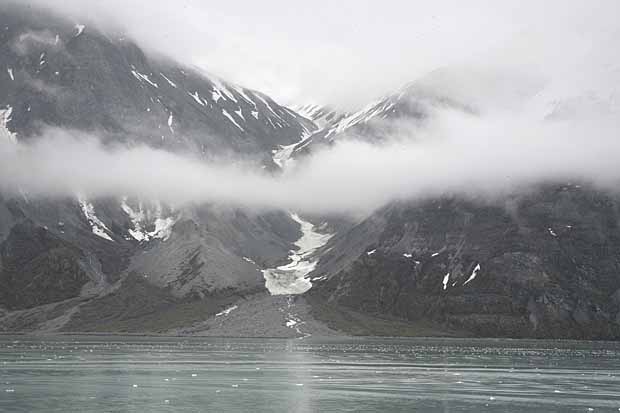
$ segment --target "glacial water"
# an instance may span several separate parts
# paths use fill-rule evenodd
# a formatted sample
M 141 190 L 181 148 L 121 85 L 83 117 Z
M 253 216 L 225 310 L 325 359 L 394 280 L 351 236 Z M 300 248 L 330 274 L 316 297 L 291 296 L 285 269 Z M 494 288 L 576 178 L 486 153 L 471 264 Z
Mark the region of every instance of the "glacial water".
M 0 336 L 0 411 L 7 412 L 384 412 L 434 411 L 439 412 L 611 412 L 620 410 L 620 343 L 506 340 L 404 339 L 255 339 L 71 336 L 50 337 Z

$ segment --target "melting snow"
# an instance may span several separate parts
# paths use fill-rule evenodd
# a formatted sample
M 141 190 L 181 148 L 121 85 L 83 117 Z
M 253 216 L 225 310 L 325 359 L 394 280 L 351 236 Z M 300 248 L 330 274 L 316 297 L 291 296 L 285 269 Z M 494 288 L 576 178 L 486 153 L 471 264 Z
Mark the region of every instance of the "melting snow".
M 274 151 L 273 158 L 274 163 L 281 168 L 285 168 L 290 161 L 291 157 L 297 146 L 308 140 L 312 133 L 305 132 L 299 141 L 295 143 L 290 145 L 280 146 L 280 148 Z
M 7 71 L 12 81 L 14 81 L 15 80 L 14 73 L 12 68 L 7 68 Z
M 79 197 L 78 201 L 82 211 L 88 222 L 91 227 L 92 233 L 104 239 L 111 241 L 114 240 L 107 234 L 112 231 L 110 231 L 104 223 L 96 216 L 95 211 L 93 204 L 87 201 L 86 199 Z
M 223 115 L 229 119 L 234 125 L 242 131 L 244 131 L 243 127 L 241 127 L 229 113 L 224 109 L 222 109 L 222 111 Z
M 9 130 L 7 126 L 11 119 L 13 109 L 11 106 L 7 106 L 7 108 L 3 110 L 0 110 L 0 136 L 5 135 L 12 144 L 17 142 L 16 134 Z
M 86 26 L 81 24 L 77 24 L 76 23 L 75 28 L 77 31 L 77 33 L 73 36 L 76 37 L 77 37 L 81 35 L 84 31 Z
M 193 94 L 188 92 L 188 93 L 196 102 L 202 106 L 205 106 L 205 104 L 199 95 L 197 91 Z
M 476 278 L 477 274 L 481 268 L 480 264 L 477 264 L 473 271 L 472 272 L 469 278 L 465 281 L 463 285 L 467 285 L 470 282 Z
M 211 76 L 210 79 L 213 84 L 213 98 L 216 102 L 220 98 L 224 98 L 224 95 L 237 104 L 237 101 L 233 93 L 230 92 L 226 85 L 215 76 Z M 216 100 L 216 94 L 220 97 Z
M 167 123 L 169 128 L 172 133 L 174 133 L 173 124 L 173 114 L 171 113 L 170 112 L 169 117 Z
M 446 290 L 447 288 L 448 283 L 450 278 L 450 273 L 448 273 L 444 276 L 443 281 L 443 290 Z
M 139 72 L 133 68 L 131 71 L 134 77 L 140 81 L 144 81 L 148 83 L 152 86 L 158 89 L 158 85 L 150 79 L 148 75 L 143 74 Z
M 175 83 L 165 75 L 164 74 L 160 72 L 160 74 L 169 84 L 171 86 L 174 88 L 178 88 L 177 87 L 176 83 Z
M 152 212 L 145 212 L 141 202 L 137 211 L 130 207 L 127 202 L 127 198 L 122 198 L 121 207 L 125 213 L 129 216 L 132 222 L 133 228 L 128 230 L 129 234 L 138 241 L 149 241 L 152 239 L 160 239 L 163 241 L 167 241 L 172 233 L 172 228 L 177 221 L 172 217 L 162 218 L 162 210 L 160 205 Z M 155 216 L 153 231 L 147 231 L 146 229 L 147 215 Z
M 322 234 L 315 231 L 315 226 L 311 223 L 303 220 L 296 214 L 290 214 L 291 218 L 301 225 L 302 237 L 294 244 L 298 247 L 297 251 L 291 250 L 289 256 L 290 263 L 275 268 L 262 270 L 266 283 L 266 287 L 272 295 L 299 294 L 304 293 L 312 287 L 311 281 L 304 277 L 316 268 L 317 261 L 311 259 L 315 250 L 326 244 L 332 236 L 332 234 Z
M 238 306 L 236 305 L 233 306 L 228 308 L 216 314 L 216 318 L 218 316 L 222 316 L 222 315 L 226 316 L 230 314 L 230 312 L 231 312 L 238 308 Z

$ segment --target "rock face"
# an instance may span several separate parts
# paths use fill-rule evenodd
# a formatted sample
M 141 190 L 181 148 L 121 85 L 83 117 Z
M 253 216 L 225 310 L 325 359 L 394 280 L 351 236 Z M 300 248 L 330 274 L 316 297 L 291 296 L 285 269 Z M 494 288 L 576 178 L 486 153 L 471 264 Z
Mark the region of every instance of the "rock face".
M 44 199 L 25 194 L 0 194 L 0 315 L 0 329 L 25 330 L 74 328 L 85 332 L 105 324 L 105 329 L 124 328 L 144 331 L 144 324 L 123 322 L 125 318 L 137 320 L 160 311 L 172 313 L 196 299 L 195 307 L 217 311 L 220 298 L 264 291 L 262 268 L 285 258 L 300 233 L 299 225 L 282 212 L 256 213 L 228 207 L 206 205 L 176 208 L 151 200 L 121 198 L 88 199 L 78 195 L 67 199 Z M 8 139 L 10 143 L 27 143 L 53 127 L 97 136 L 104 143 L 131 146 L 140 144 L 173 152 L 190 152 L 206 159 L 219 154 L 250 155 L 268 169 L 277 169 L 271 154 L 280 147 L 293 144 L 316 128 L 313 122 L 280 105 L 262 93 L 231 84 L 161 56 L 145 53 L 138 45 L 118 34 L 100 32 L 94 24 L 71 21 L 45 10 L 12 4 L 0 6 L 0 139 Z M 172 317 L 181 324 L 188 318 Z M 136 311 L 136 301 L 146 310 Z M 106 165 L 93 165 L 105 171 Z M 212 304 L 199 304 L 212 299 Z M 154 321 L 149 328 L 157 329 Z M 183 326 L 171 324 L 167 328 Z
M 416 204 L 398 203 L 385 208 L 331 242 L 312 277 L 325 277 L 308 293 L 317 300 L 379 316 L 388 315 L 411 321 L 426 320 L 437 326 L 462 331 L 475 336 L 620 339 L 620 231 L 618 220 L 620 203 L 616 199 L 577 185 L 545 186 L 501 203 L 454 199 L 443 199 Z

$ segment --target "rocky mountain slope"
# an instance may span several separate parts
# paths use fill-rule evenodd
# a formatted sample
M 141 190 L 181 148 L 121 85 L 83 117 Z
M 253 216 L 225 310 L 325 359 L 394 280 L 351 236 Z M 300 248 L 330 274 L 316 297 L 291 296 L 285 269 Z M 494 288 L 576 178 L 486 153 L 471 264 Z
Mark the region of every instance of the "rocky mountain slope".
M 259 213 L 212 205 L 175 208 L 158 202 L 135 199 L 87 199 L 79 194 L 63 200 L 32 197 L 23 191 L 18 197 L 0 193 L 0 315 L 0 330 L 64 329 L 85 331 L 101 329 L 158 330 L 182 326 L 188 320 L 204 311 L 216 313 L 223 304 L 242 295 L 266 291 L 262 270 L 284 260 L 301 234 L 298 223 L 282 212 Z M 16 144 L 33 139 L 51 127 L 80 131 L 98 136 L 105 144 L 144 145 L 176 152 L 189 152 L 207 157 L 225 153 L 251 157 L 269 168 L 276 168 L 271 153 L 283 145 L 294 144 L 316 127 L 313 122 L 278 104 L 265 94 L 228 83 L 144 50 L 125 37 L 100 31 L 90 23 L 71 21 L 44 10 L 3 4 L 0 19 L 0 137 Z M 159 312 L 175 314 L 171 323 L 147 327 L 138 321 Z M 203 297 L 212 297 L 205 305 Z M 189 313 L 187 306 L 198 309 Z
M 451 331 L 461 335 L 482 336 L 620 339 L 620 200 L 616 194 L 606 193 L 584 182 L 542 182 L 537 186 L 514 193 L 501 200 L 452 196 L 422 201 L 401 201 L 385 206 L 357 224 L 339 233 L 325 246 L 317 267 L 310 275 L 315 285 L 306 295 L 315 306 L 317 315 L 335 327 L 363 334 L 399 334 L 398 330 L 380 328 L 347 315 L 351 311 L 374 317 L 403 320 L 436 331 Z M 432 109 L 445 107 L 475 115 L 479 108 L 451 95 L 435 94 L 415 83 L 338 123 L 312 135 L 304 149 L 309 152 L 315 147 L 347 138 L 351 135 L 379 143 L 392 125 L 400 121 L 425 122 Z M 540 93 L 550 101 L 540 103 L 542 118 L 553 121 L 562 102 Z

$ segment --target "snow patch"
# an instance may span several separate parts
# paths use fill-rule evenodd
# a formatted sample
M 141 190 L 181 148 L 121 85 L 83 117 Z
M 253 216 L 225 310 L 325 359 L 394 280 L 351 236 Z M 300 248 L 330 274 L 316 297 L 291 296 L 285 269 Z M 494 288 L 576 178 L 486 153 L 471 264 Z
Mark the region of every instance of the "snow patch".
M 443 290 L 446 290 L 447 288 L 448 283 L 450 278 L 450 273 L 447 273 L 444 277 L 442 282 L 443 284 Z
M 0 110 L 0 136 L 5 135 L 8 140 L 12 143 L 17 143 L 17 138 L 15 133 L 9 130 L 7 126 L 11 119 L 13 109 L 11 106 L 7 106 L 6 109 Z
M 96 215 L 94 205 L 86 200 L 86 199 L 78 196 L 78 201 L 82 211 L 90 226 L 93 233 L 94 234 L 104 239 L 114 242 L 112 238 L 107 234 L 111 232 L 107 227 Z
M 216 314 L 216 318 L 218 316 L 225 316 L 229 315 L 232 311 L 236 310 L 239 307 L 236 305 L 233 306 L 228 308 Z
M 231 115 L 224 109 L 222 109 L 222 111 L 223 115 L 227 118 L 238 128 L 242 131 L 244 131 L 243 127 L 239 125 Z
M 77 31 L 77 33 L 73 36 L 76 37 L 77 37 L 81 35 L 84 31 L 86 27 L 85 25 L 81 24 L 77 24 L 76 23 L 75 28 Z
M 477 275 L 481 268 L 480 264 L 477 264 L 473 271 L 472 272 L 469 278 L 465 281 L 463 285 L 467 285 L 467 284 L 475 279 Z
M 300 224 L 302 233 L 300 239 L 294 243 L 299 248 L 296 250 L 291 250 L 289 256 L 290 263 L 271 269 L 262 270 L 266 282 L 265 284 L 271 295 L 302 294 L 312 287 L 312 282 L 304 277 L 313 271 L 318 261 L 312 259 L 312 256 L 315 251 L 327 243 L 333 234 L 322 234 L 316 231 L 316 227 L 311 223 L 302 219 L 296 214 L 289 214 L 293 220 Z
M 172 112 L 171 114 L 170 112 L 167 123 L 170 130 L 174 135 L 174 130 L 172 124 L 173 126 L 173 120 L 174 120 Z
M 172 229 L 177 220 L 172 217 L 163 218 L 161 205 L 157 205 L 154 211 L 146 211 L 140 202 L 136 211 L 127 203 L 127 199 L 125 196 L 121 202 L 121 209 L 130 217 L 133 228 L 128 230 L 129 234 L 136 240 L 140 242 L 146 242 L 155 239 L 159 239 L 165 242 L 171 237 Z M 146 228 L 148 221 L 148 217 L 155 217 L 153 222 L 154 228 L 152 231 L 147 231 Z
M 202 106 L 205 106 L 205 104 L 199 95 L 197 91 L 193 94 L 188 92 L 189 96 L 191 96 L 196 102 Z
M 143 81 L 146 82 L 152 86 L 156 88 L 160 87 L 148 77 L 150 76 L 141 73 L 136 70 L 132 65 L 132 69 L 131 72 L 133 76 L 141 82 Z
M 160 74 L 168 83 L 171 87 L 176 88 L 177 88 L 177 86 L 175 82 L 174 82 L 170 79 L 164 74 L 160 72 Z

